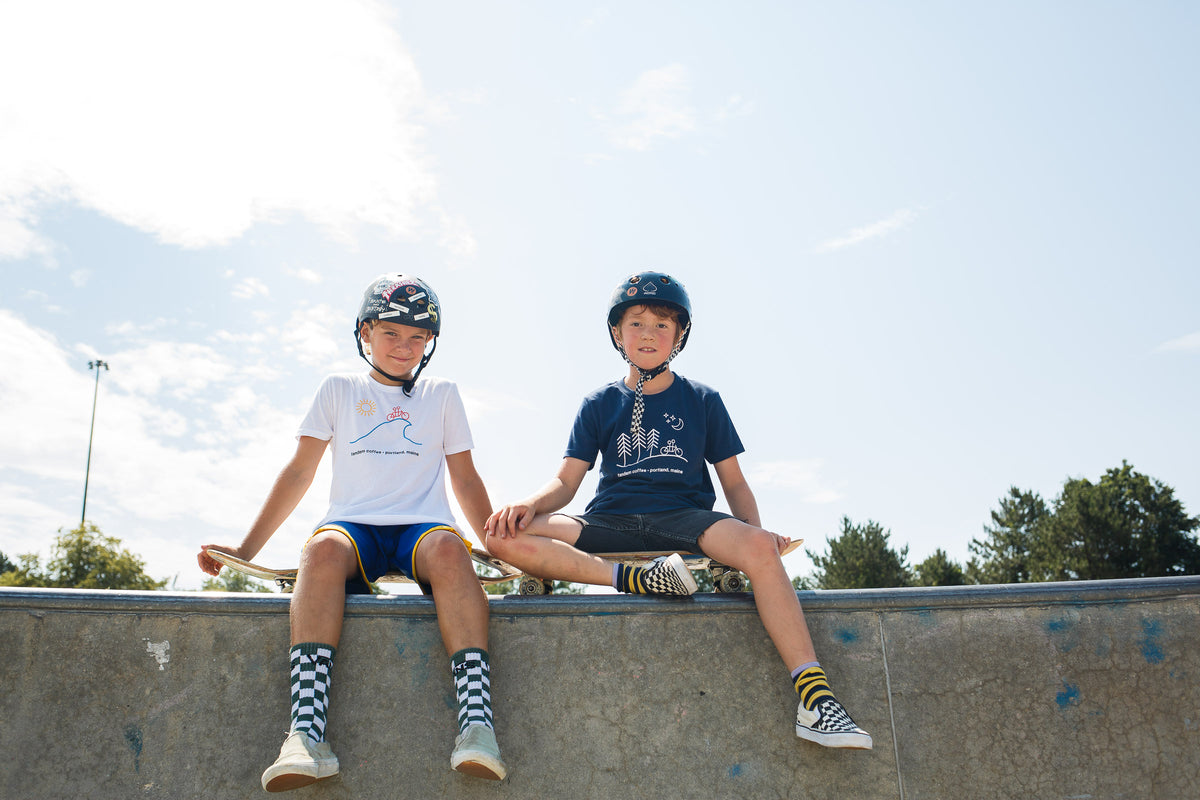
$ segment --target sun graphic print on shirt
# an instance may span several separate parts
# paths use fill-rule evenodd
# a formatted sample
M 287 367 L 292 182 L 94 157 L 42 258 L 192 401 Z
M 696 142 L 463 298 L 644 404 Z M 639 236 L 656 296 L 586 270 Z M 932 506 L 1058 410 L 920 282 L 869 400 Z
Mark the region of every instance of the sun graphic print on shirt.
M 403 427 L 400 432 L 404 439 L 416 445 L 422 444 L 409 437 L 408 433 L 413 424 L 409 419 L 409 413 L 399 406 L 395 406 L 389 413 L 386 420 L 376 425 L 364 434 L 349 443 L 355 444 L 366 439 L 382 427 L 394 423 L 401 423 Z M 359 413 L 364 413 L 362 409 L 363 403 L 360 403 L 358 409 Z M 373 402 L 370 414 L 374 413 Z
M 371 416 L 375 414 L 377 410 L 376 403 L 372 400 L 368 399 L 362 399 L 354 406 L 358 414 L 365 416 Z

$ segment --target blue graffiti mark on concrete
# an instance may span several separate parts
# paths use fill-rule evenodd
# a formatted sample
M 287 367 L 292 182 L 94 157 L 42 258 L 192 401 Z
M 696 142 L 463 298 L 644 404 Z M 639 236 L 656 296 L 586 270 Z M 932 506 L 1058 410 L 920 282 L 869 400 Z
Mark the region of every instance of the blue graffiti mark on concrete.
M 1078 687 L 1070 685 L 1064 681 L 1063 684 L 1064 689 L 1056 694 L 1056 701 L 1060 708 L 1064 708 L 1074 705 L 1079 705 L 1080 701 L 1080 691 Z
M 135 772 L 140 772 L 140 757 L 143 747 L 143 735 L 141 729 L 134 725 L 130 725 L 125 728 L 124 735 L 130 749 L 134 753 L 135 761 Z
M 837 631 L 837 636 L 843 644 L 851 644 L 857 641 L 859 637 L 857 630 L 847 629 L 841 629 Z
M 740 764 L 734 764 L 729 768 L 728 773 L 728 777 L 732 778 L 736 778 L 740 777 L 743 771 L 743 766 Z
M 1080 644 L 1076 619 L 1069 615 L 1048 621 L 1043 625 L 1048 635 L 1054 638 L 1056 647 L 1063 652 L 1070 652 Z
M 1165 659 L 1165 655 L 1159 645 L 1158 640 L 1161 635 L 1161 624 L 1154 620 L 1142 620 L 1143 637 L 1141 643 L 1143 656 L 1148 663 L 1153 664 L 1161 663 Z

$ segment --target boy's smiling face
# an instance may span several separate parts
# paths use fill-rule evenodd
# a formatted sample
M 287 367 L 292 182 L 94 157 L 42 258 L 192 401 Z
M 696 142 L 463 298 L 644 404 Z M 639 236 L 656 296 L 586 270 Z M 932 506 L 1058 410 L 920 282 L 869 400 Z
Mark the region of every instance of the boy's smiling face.
M 652 370 L 665 362 L 671 354 L 681 330 L 674 316 L 669 310 L 642 305 L 635 305 L 626 309 L 618 326 L 612 329 L 614 338 L 634 365 L 644 370 Z
M 385 321 L 375 321 L 373 325 L 364 322 L 360 330 L 364 345 L 364 350 L 370 354 L 373 364 L 385 373 L 406 378 L 419 366 L 429 341 L 432 337 L 431 331 L 402 324 Z M 374 370 L 370 375 L 378 382 L 392 384 Z

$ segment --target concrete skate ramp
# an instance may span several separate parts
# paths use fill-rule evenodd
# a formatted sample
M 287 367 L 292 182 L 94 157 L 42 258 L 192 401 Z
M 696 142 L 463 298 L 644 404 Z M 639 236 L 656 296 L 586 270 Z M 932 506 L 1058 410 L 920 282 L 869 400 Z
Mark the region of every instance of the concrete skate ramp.
M 455 713 L 448 668 L 431 603 L 420 597 L 351 599 L 334 675 L 330 738 L 343 766 L 340 776 L 291 794 L 297 798 L 986 798 L 1200 798 L 1200 577 L 1046 585 L 801 593 L 819 654 L 840 697 L 875 740 L 874 752 L 828 750 L 794 738 L 794 692 L 747 596 L 704 596 L 678 600 L 602 597 L 498 598 L 492 601 L 493 686 L 499 738 L 511 775 L 502 785 L 465 777 L 449 770 Z M 13 799 L 264 798 L 258 776 L 277 754 L 289 716 L 287 597 L 281 596 L 0 589 L 0 796 Z

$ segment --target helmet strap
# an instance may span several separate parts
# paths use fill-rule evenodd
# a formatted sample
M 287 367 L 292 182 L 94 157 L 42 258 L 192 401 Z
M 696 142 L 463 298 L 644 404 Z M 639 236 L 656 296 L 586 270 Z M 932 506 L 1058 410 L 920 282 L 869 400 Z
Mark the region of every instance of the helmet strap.
M 432 336 L 433 345 L 423 356 L 419 365 L 410 378 L 395 376 L 383 370 L 371 359 L 364 352 L 360 330 L 356 329 L 355 336 L 359 355 L 371 368 L 390 380 L 401 385 L 405 395 L 411 396 L 413 388 L 422 371 L 431 359 L 436 349 L 438 336 Z
M 652 380 L 668 370 L 669 364 L 679 353 L 682 348 L 682 344 L 690 328 L 690 321 L 680 335 L 677 342 L 666 360 L 658 366 L 650 370 L 643 369 L 632 362 L 622 346 L 617 347 L 625 361 L 637 371 L 639 376 L 634 391 L 634 405 L 630 432 L 633 442 L 638 442 L 641 436 L 642 422 L 645 407 L 643 386 L 646 381 Z

